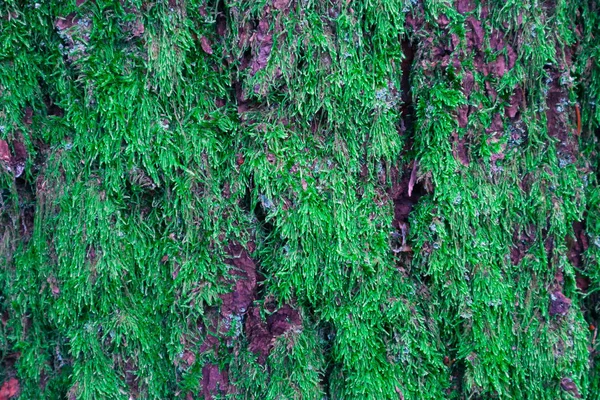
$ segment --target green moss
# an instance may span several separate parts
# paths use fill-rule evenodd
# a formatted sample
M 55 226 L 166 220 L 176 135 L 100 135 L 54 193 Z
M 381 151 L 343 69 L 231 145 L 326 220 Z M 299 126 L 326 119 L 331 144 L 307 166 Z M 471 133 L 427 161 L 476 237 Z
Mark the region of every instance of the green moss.
M 593 326 L 598 323 L 598 198 L 596 133 L 600 120 L 596 103 L 600 92 L 597 2 L 476 1 L 466 13 L 451 2 L 379 0 L 366 2 L 120 1 L 97 0 L 82 3 L 6 1 L 0 5 L 0 135 L 13 155 L 22 142 L 27 153 L 22 177 L 1 166 L 0 244 L 0 383 L 16 375 L 24 398 L 197 398 L 208 392 L 206 367 L 213 365 L 228 373 L 229 393 L 212 393 L 225 398 L 307 399 L 574 398 L 564 384 L 572 381 L 583 398 L 597 398 L 599 370 Z M 246 310 L 228 316 L 222 309 L 223 295 L 236 291 L 241 272 L 232 265 L 231 242 L 244 245 L 258 270 L 250 304 L 265 313 L 265 299 L 295 307 L 303 323 L 270 339 L 272 347 L 263 365 L 252 349 Z M 573 244 L 583 241 L 573 227 L 582 221 L 589 245 L 576 263 Z M 557 290 L 572 302 L 566 312 L 550 313 Z M 481 45 L 473 45 L 473 18 L 482 21 Z M 513 117 L 507 111 L 519 89 L 524 94 Z M 498 56 L 515 65 L 499 72 L 492 67 Z M 410 251 L 399 251 L 393 242 L 406 233 Z M 560 99 L 562 110 L 548 119 L 545 111 Z M 474 80 L 470 94 L 463 87 L 471 72 Z M 505 41 L 499 50 L 494 43 L 496 33 Z M 465 108 L 470 112 L 464 125 L 460 116 Z M 408 218 L 398 216 L 415 203 Z M 590 288 L 577 287 L 583 276 Z

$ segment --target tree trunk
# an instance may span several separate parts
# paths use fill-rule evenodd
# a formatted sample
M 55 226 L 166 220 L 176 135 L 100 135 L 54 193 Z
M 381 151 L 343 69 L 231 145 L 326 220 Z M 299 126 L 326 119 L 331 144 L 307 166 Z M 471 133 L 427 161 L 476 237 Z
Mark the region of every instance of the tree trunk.
M 0 4 L 0 334 L 0 399 L 171 399 L 600 399 L 600 293 L 600 230 L 597 138 L 600 126 L 600 2 L 555 0 L 376 0 L 372 1 L 304 0 L 221 1 L 183 0 L 100 0 L 42 1 L 8 0 Z

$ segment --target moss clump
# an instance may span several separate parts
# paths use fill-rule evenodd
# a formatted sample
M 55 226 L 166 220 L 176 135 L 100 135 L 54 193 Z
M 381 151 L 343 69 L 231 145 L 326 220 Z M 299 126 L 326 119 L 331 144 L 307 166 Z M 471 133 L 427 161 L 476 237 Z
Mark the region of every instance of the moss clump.
M 391 0 L 347 2 L 324 1 L 61 1 L 30 2 L 11 0 L 0 4 L 0 311 L 0 396 L 17 391 L 21 398 L 251 398 L 284 399 L 596 398 L 600 396 L 597 327 L 600 317 L 597 135 L 600 124 L 600 55 L 597 1 L 409 1 Z

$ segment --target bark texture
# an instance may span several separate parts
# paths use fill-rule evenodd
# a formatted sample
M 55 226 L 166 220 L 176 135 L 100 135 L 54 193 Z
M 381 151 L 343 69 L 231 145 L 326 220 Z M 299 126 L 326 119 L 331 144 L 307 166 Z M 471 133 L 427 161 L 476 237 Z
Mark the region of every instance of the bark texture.
M 600 208 L 597 138 L 600 134 L 600 7 L 598 0 L 364 0 L 222 0 L 96 0 L 44 1 L 7 0 L 0 5 L 0 399 L 403 399 L 598 399 L 600 395 Z

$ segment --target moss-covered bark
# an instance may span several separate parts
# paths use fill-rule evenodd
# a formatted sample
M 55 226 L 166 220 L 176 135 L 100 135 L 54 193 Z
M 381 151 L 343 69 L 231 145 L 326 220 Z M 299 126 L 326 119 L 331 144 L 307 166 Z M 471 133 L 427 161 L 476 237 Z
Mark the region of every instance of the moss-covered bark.
M 597 399 L 600 395 L 600 360 L 596 326 L 600 321 L 600 235 L 597 137 L 600 127 L 600 4 L 597 0 L 319 1 L 304 0 L 222 1 L 31 1 L 11 0 L 0 3 L 0 315 L 0 399 L 194 398 L 303 399 Z

